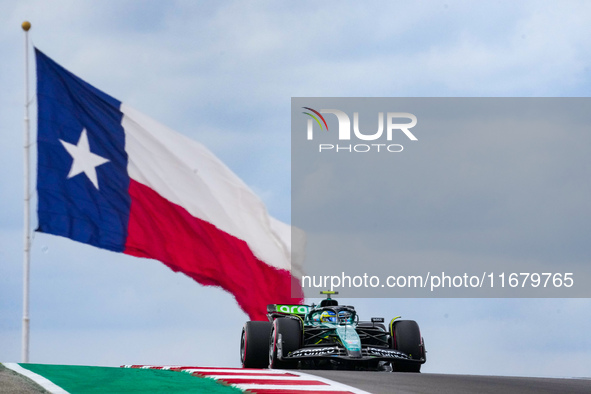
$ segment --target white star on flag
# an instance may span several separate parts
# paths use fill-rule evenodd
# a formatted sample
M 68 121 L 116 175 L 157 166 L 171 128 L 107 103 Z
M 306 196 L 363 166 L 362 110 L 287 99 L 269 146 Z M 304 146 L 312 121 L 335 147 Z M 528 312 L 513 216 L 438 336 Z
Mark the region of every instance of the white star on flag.
M 67 178 L 71 178 L 81 173 L 85 173 L 94 186 L 99 189 L 96 171 L 96 167 L 105 163 L 109 162 L 109 160 L 95 154 L 90 151 L 86 129 L 83 129 L 77 145 L 66 142 L 60 139 L 60 141 L 64 147 L 73 158 L 73 163 Z

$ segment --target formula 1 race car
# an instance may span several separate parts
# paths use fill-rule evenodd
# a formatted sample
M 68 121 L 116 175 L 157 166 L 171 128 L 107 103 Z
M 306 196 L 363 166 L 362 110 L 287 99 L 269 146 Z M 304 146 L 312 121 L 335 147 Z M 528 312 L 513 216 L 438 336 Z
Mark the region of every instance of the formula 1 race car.
M 426 351 L 417 322 L 410 320 L 400 320 L 400 316 L 393 318 L 386 329 L 383 318 L 374 317 L 369 321 L 360 321 L 353 306 L 340 306 L 331 296 L 338 293 L 331 291 L 322 291 L 328 297 L 321 301 L 319 305 L 268 305 L 267 310 L 268 321 L 249 321 L 243 326 L 240 349 L 240 357 L 243 368 L 271 368 L 290 369 L 294 368 L 311 369 L 337 369 L 380 370 L 402 372 L 420 372 L 421 365 L 426 362 Z

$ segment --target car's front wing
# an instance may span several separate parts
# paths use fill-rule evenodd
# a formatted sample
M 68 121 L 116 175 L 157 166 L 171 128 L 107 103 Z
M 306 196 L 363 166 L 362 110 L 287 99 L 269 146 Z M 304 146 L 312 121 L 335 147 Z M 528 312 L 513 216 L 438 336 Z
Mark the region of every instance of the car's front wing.
M 397 350 L 367 346 L 362 348 L 361 353 L 361 357 L 351 357 L 344 348 L 337 346 L 313 346 L 301 348 L 291 352 L 287 355 L 283 355 L 282 360 L 294 360 L 317 359 L 338 359 L 354 361 L 367 361 L 371 360 L 386 361 L 397 361 L 404 360 L 420 362 L 420 360 L 412 360 L 407 354 Z

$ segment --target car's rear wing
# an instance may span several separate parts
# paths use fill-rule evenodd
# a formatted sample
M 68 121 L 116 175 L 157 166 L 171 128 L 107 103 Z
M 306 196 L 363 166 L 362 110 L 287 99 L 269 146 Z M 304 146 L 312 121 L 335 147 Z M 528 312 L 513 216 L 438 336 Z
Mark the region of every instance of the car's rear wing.
M 311 307 L 307 305 L 302 305 L 280 304 L 268 304 L 267 307 L 267 313 L 280 313 L 293 315 L 297 315 L 303 318 L 309 313 Z

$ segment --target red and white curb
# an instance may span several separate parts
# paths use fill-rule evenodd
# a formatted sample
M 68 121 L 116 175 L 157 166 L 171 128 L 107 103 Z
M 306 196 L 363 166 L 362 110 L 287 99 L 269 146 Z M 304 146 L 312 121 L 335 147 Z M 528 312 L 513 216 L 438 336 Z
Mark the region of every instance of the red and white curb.
M 22 367 L 16 363 L 2 363 L 5 367 L 12 370 L 17 373 L 26 377 L 33 381 L 50 393 L 55 394 L 68 394 L 68 392 L 63 389 L 44 377 Z
M 306 393 L 329 394 L 369 394 L 368 392 L 337 382 L 324 378 L 294 370 L 249 369 L 237 368 L 210 368 L 204 367 L 170 366 L 124 365 L 125 368 L 160 369 L 186 372 L 201 377 L 214 379 L 248 392 L 260 394 L 287 394 Z

